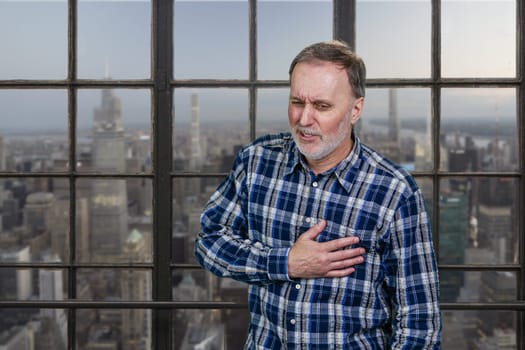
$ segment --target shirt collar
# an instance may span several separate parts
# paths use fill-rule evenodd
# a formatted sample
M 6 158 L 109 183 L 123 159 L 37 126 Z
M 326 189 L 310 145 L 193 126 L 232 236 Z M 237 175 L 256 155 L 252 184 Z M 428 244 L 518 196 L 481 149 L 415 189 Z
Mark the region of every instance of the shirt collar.
M 337 178 L 341 186 L 347 191 L 349 191 L 356 176 L 360 164 L 362 148 L 360 140 L 352 130 L 353 148 L 349 155 L 337 165 L 333 168 L 319 175 L 326 176 L 333 173 Z M 298 168 L 309 170 L 309 168 L 294 141 L 292 137 L 290 136 L 287 146 L 287 159 L 286 163 L 285 176 L 291 174 Z

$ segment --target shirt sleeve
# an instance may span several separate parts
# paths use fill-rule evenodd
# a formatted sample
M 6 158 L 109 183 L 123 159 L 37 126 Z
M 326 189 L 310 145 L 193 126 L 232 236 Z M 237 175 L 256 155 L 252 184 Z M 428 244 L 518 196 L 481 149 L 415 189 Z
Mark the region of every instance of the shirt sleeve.
M 392 324 L 393 335 L 391 341 L 391 349 L 396 350 L 421 349 L 440 349 L 441 318 L 438 299 L 439 290 L 438 273 L 428 220 L 421 192 L 418 190 L 405 201 L 397 210 L 391 228 L 391 251 L 386 262 L 388 272 L 387 284 L 392 290 L 392 298 L 394 309 L 394 318 Z
M 248 225 L 246 217 L 247 204 L 246 185 L 246 167 L 240 153 L 235 162 L 232 170 L 228 176 L 213 194 L 200 218 L 201 230 L 195 240 L 195 255 L 200 265 L 219 277 L 228 277 L 243 282 L 255 284 L 263 284 L 278 280 L 289 280 L 287 266 L 289 248 L 274 248 L 266 246 L 260 242 L 248 239 Z

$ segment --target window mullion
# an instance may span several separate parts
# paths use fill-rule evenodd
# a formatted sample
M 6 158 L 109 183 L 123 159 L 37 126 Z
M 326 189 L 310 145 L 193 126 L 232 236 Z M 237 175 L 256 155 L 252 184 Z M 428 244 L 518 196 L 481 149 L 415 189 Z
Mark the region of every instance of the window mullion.
M 77 269 L 75 266 L 77 260 L 76 253 L 76 238 L 77 234 L 76 229 L 76 179 L 74 175 L 76 171 L 76 135 L 77 115 L 76 111 L 77 107 L 76 91 L 75 84 L 77 77 L 77 56 L 76 47 L 78 31 L 77 30 L 77 0 L 69 0 L 68 7 L 68 65 L 67 69 L 68 93 L 68 119 L 69 157 L 69 171 L 71 175 L 69 183 L 69 233 L 69 263 L 67 283 L 67 295 L 69 299 L 76 299 L 77 295 L 76 290 L 77 278 L 76 280 Z M 67 345 L 69 349 L 77 349 L 76 338 L 76 309 L 67 309 L 68 325 L 68 344 Z
M 334 0 L 333 5 L 333 9 L 334 13 L 333 18 L 333 33 L 334 39 L 345 41 L 351 48 L 355 50 L 356 44 L 356 0 Z
M 171 178 L 172 150 L 171 146 L 172 124 L 172 93 L 170 83 L 172 77 L 173 65 L 173 0 L 152 0 L 153 27 L 152 50 L 152 73 L 154 81 L 153 96 L 153 170 L 154 174 L 153 185 L 153 222 L 154 226 L 153 247 L 154 251 L 153 288 L 153 301 L 171 301 L 171 277 L 170 264 L 172 183 Z M 171 327 L 170 310 L 153 310 L 153 348 L 159 350 L 170 350 L 170 331 Z

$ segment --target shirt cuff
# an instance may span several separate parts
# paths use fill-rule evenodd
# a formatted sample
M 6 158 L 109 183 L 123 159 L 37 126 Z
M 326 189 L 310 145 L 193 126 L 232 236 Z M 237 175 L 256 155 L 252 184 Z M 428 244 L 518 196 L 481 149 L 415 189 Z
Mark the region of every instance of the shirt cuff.
M 269 279 L 273 281 L 277 280 L 284 281 L 291 281 L 288 275 L 288 255 L 290 248 L 286 247 L 287 248 L 271 248 L 269 252 L 268 259 L 267 267 L 268 275 Z

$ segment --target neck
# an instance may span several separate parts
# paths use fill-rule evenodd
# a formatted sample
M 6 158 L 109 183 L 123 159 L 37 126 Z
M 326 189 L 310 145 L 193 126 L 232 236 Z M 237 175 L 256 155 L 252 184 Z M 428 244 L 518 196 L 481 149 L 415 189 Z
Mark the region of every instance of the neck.
M 332 153 L 321 159 L 310 159 L 306 158 L 306 162 L 314 174 L 317 175 L 335 167 L 348 156 L 353 148 L 354 143 L 352 138 L 348 138 L 341 147 L 333 151 Z

